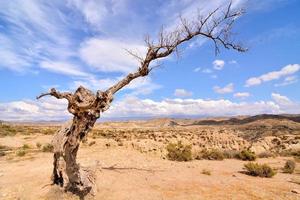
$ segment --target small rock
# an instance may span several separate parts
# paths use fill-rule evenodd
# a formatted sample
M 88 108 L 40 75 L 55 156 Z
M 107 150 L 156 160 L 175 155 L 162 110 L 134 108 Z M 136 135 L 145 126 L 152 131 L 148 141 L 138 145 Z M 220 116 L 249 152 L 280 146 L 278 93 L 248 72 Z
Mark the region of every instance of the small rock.
M 294 189 L 292 189 L 291 192 L 296 194 L 300 194 L 300 190 Z

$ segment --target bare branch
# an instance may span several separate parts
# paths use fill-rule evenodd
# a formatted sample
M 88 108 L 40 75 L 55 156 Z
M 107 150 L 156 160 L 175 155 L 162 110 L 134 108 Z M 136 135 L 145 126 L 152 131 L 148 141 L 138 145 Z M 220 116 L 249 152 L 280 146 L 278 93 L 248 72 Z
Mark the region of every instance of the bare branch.
M 157 43 L 152 42 L 149 36 L 146 36 L 145 41 L 147 45 L 148 49 L 145 58 L 137 57 L 137 55 L 130 52 L 129 53 L 141 61 L 141 66 L 139 67 L 137 72 L 128 74 L 126 77 L 113 86 L 109 88 L 106 92 L 113 94 L 128 84 L 134 79 L 139 77 L 146 76 L 153 69 L 148 66 L 155 60 L 166 57 L 173 53 L 174 51 L 178 53 L 178 48 L 181 44 L 190 40 L 195 37 L 200 36 L 210 39 L 214 43 L 215 49 L 215 53 L 218 54 L 221 46 L 227 49 L 232 49 L 240 52 L 244 52 L 248 49 L 243 48 L 241 45 L 236 43 L 230 38 L 232 26 L 236 19 L 243 14 L 243 10 L 232 11 L 232 3 L 230 3 L 225 10 L 226 11 L 221 11 L 221 7 L 219 7 L 214 10 L 207 15 L 205 17 L 199 14 L 196 21 L 190 20 L 180 17 L 181 26 L 176 29 L 173 32 L 165 33 L 163 26 L 160 32 L 158 38 Z
M 55 88 L 50 89 L 50 92 L 46 93 L 42 93 L 41 95 L 36 97 L 38 99 L 42 98 L 43 97 L 48 95 L 56 97 L 58 99 L 62 99 L 64 98 L 68 100 L 69 101 L 71 101 L 72 97 L 72 94 L 67 92 L 62 93 L 58 92 Z

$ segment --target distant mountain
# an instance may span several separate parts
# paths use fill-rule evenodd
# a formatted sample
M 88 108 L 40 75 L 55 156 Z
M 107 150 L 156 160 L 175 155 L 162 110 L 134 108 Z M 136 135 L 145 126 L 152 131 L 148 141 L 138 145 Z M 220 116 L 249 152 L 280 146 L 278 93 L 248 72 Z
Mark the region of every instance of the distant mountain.
M 265 114 L 261 114 L 263 115 L 259 115 L 242 118 L 233 118 L 222 120 L 202 120 L 196 121 L 189 125 L 238 125 L 245 124 L 253 122 L 260 120 L 272 119 L 277 120 L 289 120 L 295 122 L 300 123 L 300 115 L 279 115 Z

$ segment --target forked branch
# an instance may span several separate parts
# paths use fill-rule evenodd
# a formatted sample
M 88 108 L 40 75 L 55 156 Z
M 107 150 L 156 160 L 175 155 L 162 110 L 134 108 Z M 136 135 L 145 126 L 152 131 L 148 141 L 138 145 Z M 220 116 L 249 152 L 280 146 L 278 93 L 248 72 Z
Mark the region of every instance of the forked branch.
M 173 53 L 181 44 L 190 40 L 198 36 L 202 36 L 203 38 L 210 39 L 214 43 L 216 55 L 220 51 L 220 47 L 223 47 L 227 49 L 232 49 L 240 52 L 244 52 L 248 49 L 243 48 L 240 44 L 236 43 L 230 38 L 231 34 L 232 26 L 237 18 L 243 14 L 243 10 L 232 10 L 232 4 L 230 3 L 223 11 L 220 7 L 211 12 L 207 16 L 198 15 L 196 20 L 188 20 L 181 17 L 181 23 L 178 28 L 171 32 L 166 32 L 162 29 L 156 42 L 150 40 L 150 36 L 146 37 L 145 41 L 147 46 L 147 51 L 146 55 L 143 59 L 139 56 L 131 52 L 128 52 L 140 61 L 141 63 L 137 71 L 138 72 L 128 74 L 126 77 L 110 88 L 105 92 L 109 93 L 114 94 L 128 84 L 133 80 L 139 77 L 147 76 L 153 68 L 149 65 L 154 61 L 158 59 L 166 57 Z

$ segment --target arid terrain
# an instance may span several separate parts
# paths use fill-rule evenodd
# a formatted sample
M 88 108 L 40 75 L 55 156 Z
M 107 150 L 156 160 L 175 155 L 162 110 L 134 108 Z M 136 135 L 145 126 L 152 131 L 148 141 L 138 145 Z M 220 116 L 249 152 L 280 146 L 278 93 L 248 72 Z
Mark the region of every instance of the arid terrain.
M 300 116 L 285 116 L 261 115 L 252 117 L 197 119 L 160 119 L 119 122 L 99 122 L 82 145 L 79 151 L 78 160 L 82 166 L 87 166 L 95 169 L 97 176 L 97 192 L 94 197 L 86 195 L 86 199 L 152 199 L 261 199 L 300 199 Z M 51 152 L 51 142 L 52 136 L 59 127 L 60 123 L 11 123 L 1 122 L 0 132 L 0 199 L 80 199 L 76 195 L 69 193 L 64 193 L 59 187 L 51 185 L 51 179 L 53 156 Z M 257 156 L 256 163 L 266 163 L 276 171 L 276 175 L 271 178 L 263 178 L 251 176 L 245 173 L 244 164 L 250 162 L 226 156 L 224 160 L 210 160 L 199 157 L 200 152 L 214 150 L 229 154 L 241 151 L 245 149 L 252 152 Z M 191 145 L 192 159 L 186 162 L 171 161 L 168 157 L 167 145 L 180 141 L 184 145 Z M 283 172 L 282 168 L 287 160 L 294 160 L 296 164 L 295 172 L 291 174 Z

